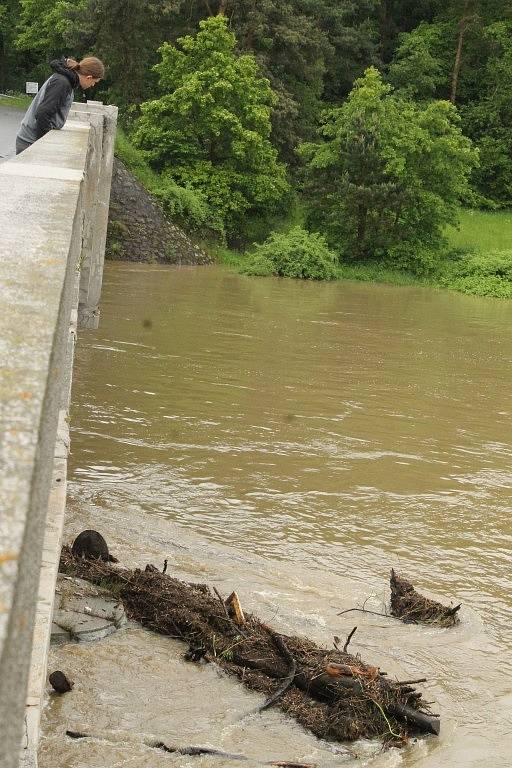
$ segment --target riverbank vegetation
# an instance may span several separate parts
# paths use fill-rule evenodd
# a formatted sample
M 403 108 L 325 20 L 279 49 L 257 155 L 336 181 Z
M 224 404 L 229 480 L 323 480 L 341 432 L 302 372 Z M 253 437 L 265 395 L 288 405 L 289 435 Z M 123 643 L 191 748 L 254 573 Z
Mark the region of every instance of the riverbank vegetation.
M 363 0 L 357 4 L 344 0 L 265 0 L 257 5 L 247 0 L 152 0 L 142 6 L 134 0 L 0 0 L 0 90 L 22 87 L 25 79 L 43 80 L 49 59 L 71 49 L 77 56 L 93 51 L 108 63 L 108 75 L 97 96 L 120 105 L 123 130 L 117 147 L 126 164 L 159 199 L 165 210 L 224 260 L 249 274 L 268 274 L 315 279 L 351 278 L 432 284 L 480 295 L 512 297 L 512 121 L 512 0 Z

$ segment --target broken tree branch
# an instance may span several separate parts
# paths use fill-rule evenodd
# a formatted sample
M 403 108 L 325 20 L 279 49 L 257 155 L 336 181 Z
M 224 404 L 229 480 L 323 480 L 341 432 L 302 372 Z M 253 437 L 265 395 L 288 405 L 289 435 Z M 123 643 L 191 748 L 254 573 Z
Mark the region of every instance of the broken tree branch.
M 295 660 L 287 648 L 282 637 L 267 627 L 274 643 L 287 662 L 289 666 L 288 674 L 283 683 L 274 694 L 269 697 L 259 709 L 260 713 L 261 712 L 269 708 L 279 700 L 290 687 L 294 680 L 297 668 L 297 665 Z
M 358 612 L 375 615 L 388 618 L 394 618 L 389 616 L 389 615 L 385 613 L 381 613 L 369 610 L 363 608 L 359 608 L 355 608 L 347 609 L 338 613 L 337 615 L 340 616 L 350 612 Z
M 357 626 L 355 626 L 349 634 L 343 648 L 343 652 L 346 653 L 350 642 L 353 636 L 357 630 Z

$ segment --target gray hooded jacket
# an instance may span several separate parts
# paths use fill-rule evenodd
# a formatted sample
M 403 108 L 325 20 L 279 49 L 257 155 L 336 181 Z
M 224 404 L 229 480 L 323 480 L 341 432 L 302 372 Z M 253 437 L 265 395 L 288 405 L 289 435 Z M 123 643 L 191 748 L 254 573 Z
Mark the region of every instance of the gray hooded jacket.
M 17 138 L 28 145 L 32 144 L 52 129 L 61 129 L 66 121 L 74 98 L 74 89 L 79 83 L 79 78 L 77 73 L 66 66 L 65 59 L 51 61 L 51 66 L 54 72 L 45 82 L 37 93 L 23 119 Z

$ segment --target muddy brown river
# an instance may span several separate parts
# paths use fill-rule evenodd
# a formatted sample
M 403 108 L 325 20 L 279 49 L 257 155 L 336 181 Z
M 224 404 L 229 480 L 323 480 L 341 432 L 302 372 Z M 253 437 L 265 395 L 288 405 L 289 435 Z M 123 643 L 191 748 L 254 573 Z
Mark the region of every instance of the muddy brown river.
M 109 263 L 105 274 L 100 331 L 81 333 L 76 353 L 72 419 L 72 448 L 66 540 L 87 526 L 101 531 L 122 563 L 132 566 L 169 559 L 169 573 L 185 580 L 207 582 L 226 595 L 236 588 L 245 608 L 285 633 L 306 634 L 319 644 L 331 646 L 334 634 L 343 638 L 357 625 L 350 649 L 400 679 L 429 678 L 423 689 L 442 719 L 441 737 L 420 739 L 404 749 L 381 752 L 374 742 L 356 742 L 348 753 L 318 740 L 276 710 L 250 714 L 262 699 L 212 667 L 184 663 L 180 643 L 130 625 L 102 642 L 57 647 L 51 650 L 50 667 L 64 669 L 76 680 L 73 693 L 49 700 L 44 715 L 39 768 L 94 768 L 182 766 L 226 768 L 233 760 L 165 755 L 146 746 L 153 738 L 178 746 L 201 745 L 248 756 L 248 768 L 269 760 L 302 760 L 326 768 L 334 766 L 385 768 L 502 768 L 512 765 L 512 332 L 512 303 L 420 289 L 347 283 L 325 284 L 240 277 L 217 267 L 177 268 Z M 445 602 L 462 602 L 461 624 L 452 630 L 407 626 L 386 617 L 339 612 L 359 605 L 385 613 L 391 566 L 410 577 L 420 591 Z M 72 741 L 63 734 L 68 729 L 92 733 L 94 739 Z

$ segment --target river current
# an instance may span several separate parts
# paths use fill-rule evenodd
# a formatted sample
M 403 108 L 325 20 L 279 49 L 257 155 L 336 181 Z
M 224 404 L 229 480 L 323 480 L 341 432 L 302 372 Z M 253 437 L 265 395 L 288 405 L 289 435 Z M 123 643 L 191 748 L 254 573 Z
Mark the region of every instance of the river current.
M 52 648 L 49 666 L 66 670 L 75 681 L 74 693 L 50 700 L 44 712 L 39 768 L 226 766 L 231 762 L 211 757 L 178 757 L 156 752 L 145 744 L 151 738 L 182 746 L 199 745 L 247 755 L 249 768 L 267 760 L 302 760 L 322 767 L 501 768 L 512 765 L 512 303 L 427 290 L 351 283 L 327 284 L 236 276 L 218 267 L 181 268 L 109 263 L 105 271 L 100 330 L 80 333 L 75 360 L 66 541 L 88 526 L 100 530 L 119 559 L 129 567 L 168 561 L 171 576 L 211 584 L 226 596 L 235 588 L 245 608 L 285 633 L 302 634 L 327 647 L 358 625 L 350 650 L 402 679 L 428 677 L 423 689 L 442 719 L 441 737 L 419 740 L 404 749 L 381 752 L 372 742 L 352 745 L 355 754 L 337 754 L 276 710 L 245 717 L 262 700 L 211 667 L 183 663 L 181 644 L 131 625 L 102 642 Z M 340 611 L 361 605 L 385 613 L 391 566 L 411 579 L 419 590 L 444 602 L 463 602 L 460 626 L 447 630 L 404 625 L 390 618 Z M 94 733 L 93 740 L 70 740 L 65 729 Z

